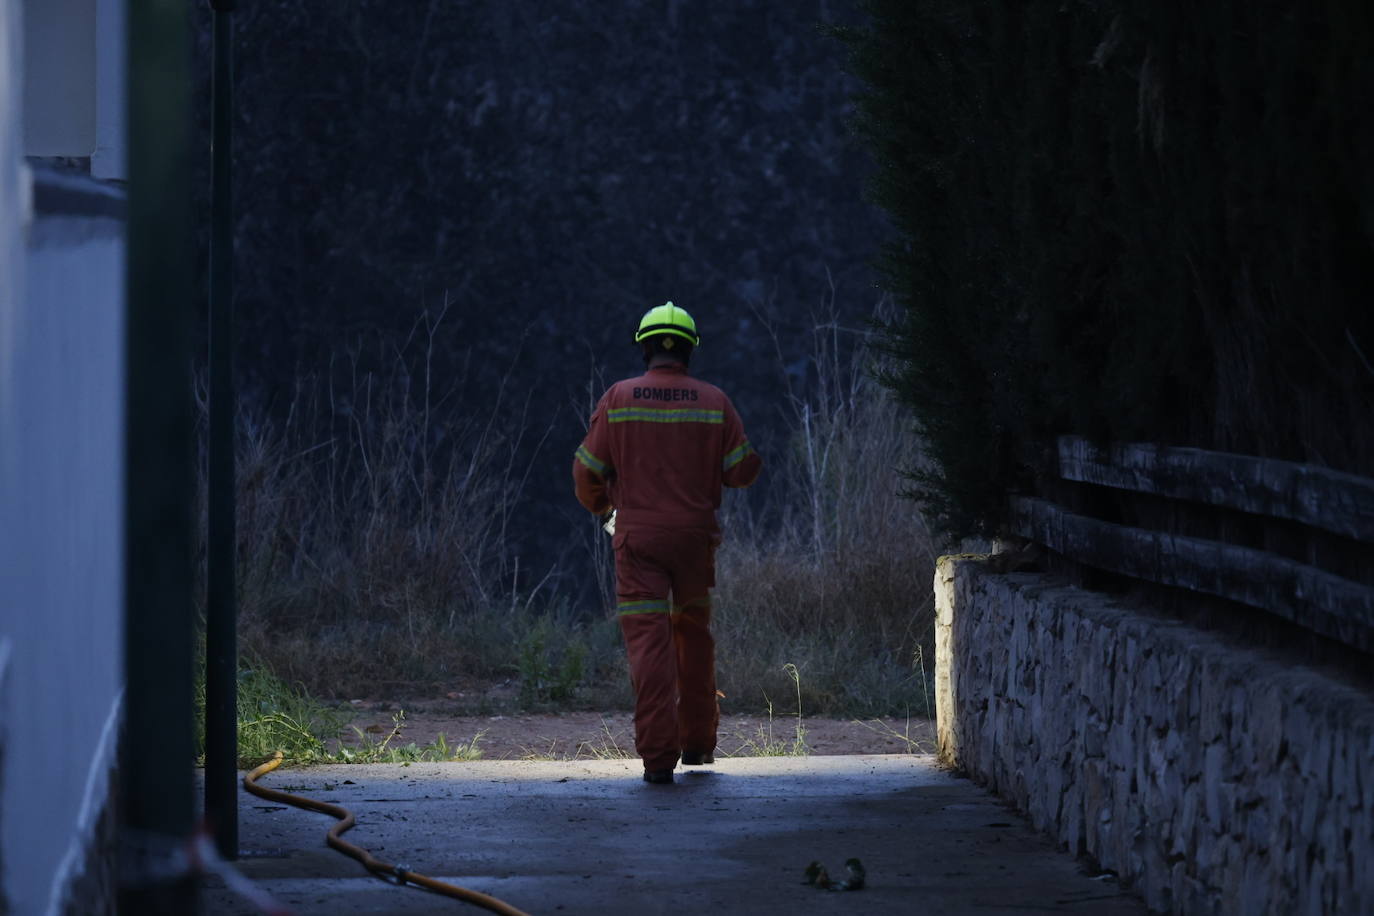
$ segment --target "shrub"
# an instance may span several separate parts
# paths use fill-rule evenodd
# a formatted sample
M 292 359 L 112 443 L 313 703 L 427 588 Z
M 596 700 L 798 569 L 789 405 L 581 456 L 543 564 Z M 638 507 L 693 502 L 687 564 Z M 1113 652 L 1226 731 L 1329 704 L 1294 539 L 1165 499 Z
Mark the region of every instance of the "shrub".
M 920 463 L 921 449 L 908 416 L 864 369 L 870 352 L 861 341 L 847 358 L 839 353 L 838 327 L 821 325 L 810 394 L 791 396 L 790 437 L 782 454 L 766 456 L 765 473 L 777 476 L 769 504 L 751 511 L 742 497 L 728 501 L 723 519 L 727 533 L 718 556 L 716 628 L 721 689 L 740 703 L 756 702 L 764 695 L 785 700 L 793 690 L 784 666 L 795 665 L 805 707 L 813 712 L 873 715 L 921 709 L 925 683 L 914 662 L 923 645 L 928 652 L 933 630 L 932 582 L 937 549 L 915 502 L 898 498 L 905 485 L 904 470 Z
M 526 472 L 509 461 L 509 428 L 458 411 L 459 398 L 427 390 L 422 369 L 398 358 L 390 374 L 361 376 L 347 394 L 304 382 L 287 423 L 274 426 L 246 408 L 238 423 L 240 634 L 246 657 L 282 681 L 321 697 L 398 696 L 457 682 L 515 682 L 510 701 L 524 708 L 625 705 L 631 700 L 625 659 L 609 595 L 574 600 L 572 582 L 595 578 L 604 590 L 609 542 L 590 518 L 584 519 L 585 558 L 568 550 L 536 581 L 517 559 L 511 506 Z M 930 587 L 935 550 L 914 503 L 894 498 L 903 485 L 901 469 L 919 460 L 918 443 L 897 403 L 865 374 L 865 336 L 844 331 L 834 320 L 818 324 L 808 382 L 787 398 L 785 447 L 764 448 L 772 485 L 753 494 L 734 494 L 724 513 L 728 537 L 720 553 L 717 631 L 722 684 L 732 709 L 756 709 L 793 693 L 783 666 L 794 664 L 809 713 L 919 711 L 925 685 L 912 661 L 931 633 Z
M 1133 0 L 1086 3 L 867 0 L 868 26 L 838 32 L 851 49 L 851 69 L 865 82 L 855 125 L 877 163 L 870 194 L 890 215 L 894 232 L 880 259 L 885 283 L 903 309 L 889 327 L 889 350 L 898 360 L 887 381 L 918 417 L 933 465 L 918 471 L 939 526 L 958 535 L 998 527 L 1008 488 L 1036 488 L 1054 469 L 1049 448 L 1058 433 L 1197 446 L 1321 464 L 1374 475 L 1374 434 L 1366 421 L 1374 404 L 1374 192 L 1367 166 L 1374 153 L 1374 115 L 1357 101 L 1374 93 L 1374 16 L 1365 0 L 1224 2 L 1180 6 Z

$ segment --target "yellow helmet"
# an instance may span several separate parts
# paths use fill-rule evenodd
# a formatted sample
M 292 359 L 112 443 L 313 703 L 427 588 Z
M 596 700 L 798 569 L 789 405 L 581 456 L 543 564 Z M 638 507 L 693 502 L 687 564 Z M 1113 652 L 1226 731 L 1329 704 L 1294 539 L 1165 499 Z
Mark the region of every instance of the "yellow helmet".
M 634 339 L 638 343 L 649 337 L 662 334 L 676 335 L 685 339 L 695 346 L 700 342 L 694 319 L 683 309 L 668 301 L 664 305 L 653 308 L 644 314 Z

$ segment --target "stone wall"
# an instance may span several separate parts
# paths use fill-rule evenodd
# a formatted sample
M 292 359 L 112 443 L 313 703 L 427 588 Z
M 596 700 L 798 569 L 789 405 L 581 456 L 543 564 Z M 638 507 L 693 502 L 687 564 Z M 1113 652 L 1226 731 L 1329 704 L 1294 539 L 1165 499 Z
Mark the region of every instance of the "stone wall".
M 1317 673 L 1185 625 L 1132 612 L 1103 597 L 1032 574 L 999 574 L 986 557 L 942 557 L 936 571 L 938 736 L 941 756 L 1022 809 L 1072 853 L 1086 853 L 1139 888 L 1153 910 L 1192 914 L 1314 914 L 1374 912 L 1374 728 L 1374 697 Z

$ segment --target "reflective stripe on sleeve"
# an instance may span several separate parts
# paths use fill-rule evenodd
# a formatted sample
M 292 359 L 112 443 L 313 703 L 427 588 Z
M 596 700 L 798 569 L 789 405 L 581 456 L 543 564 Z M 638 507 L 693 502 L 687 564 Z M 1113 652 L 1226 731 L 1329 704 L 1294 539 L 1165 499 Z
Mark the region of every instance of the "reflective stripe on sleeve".
M 748 455 L 754 453 L 750 443 L 746 440 L 745 442 L 725 455 L 723 462 L 723 470 L 728 470 L 744 460 Z
M 579 446 L 575 454 L 576 459 L 593 472 L 604 477 L 607 469 L 607 465 L 595 456 L 583 446 Z
M 724 424 L 723 411 L 697 408 L 674 408 L 626 407 L 609 409 L 607 416 L 610 423 L 635 422 L 678 423 L 685 422 L 715 424 Z
M 665 600 L 637 600 L 639 601 L 618 602 L 617 611 L 619 615 L 654 613 L 669 613 L 669 603 Z

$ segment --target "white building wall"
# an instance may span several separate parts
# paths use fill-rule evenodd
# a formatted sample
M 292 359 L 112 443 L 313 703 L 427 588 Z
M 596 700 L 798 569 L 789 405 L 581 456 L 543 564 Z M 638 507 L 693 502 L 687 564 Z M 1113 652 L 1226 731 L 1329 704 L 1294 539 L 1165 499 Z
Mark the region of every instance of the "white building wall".
M 9 332 L 12 304 L 22 295 L 22 229 L 24 222 L 26 182 L 21 181 L 22 141 L 18 114 L 20 103 L 20 58 L 22 42 L 18 0 L 0 0 L 0 371 L 11 360 L 6 349 L 14 344 L 13 334 Z M 5 385 L 0 384 L 0 415 L 11 398 Z M 4 606 L 0 603 L 0 614 L 4 614 Z M 0 450 L 0 462 L 5 453 Z M 0 528 L 4 517 L 0 516 Z
M 23 8 L 24 47 L 42 49 L 43 53 L 25 55 L 23 61 L 25 97 L 23 126 L 26 154 L 38 156 L 90 157 L 96 148 L 97 84 L 97 21 L 95 0 L 28 0 Z
M 20 3 L 0 0 L 0 643 L 9 643 L 10 657 L 0 694 L 0 908 L 25 916 L 59 911 L 69 881 L 85 870 L 85 855 L 98 817 L 109 800 L 122 704 L 122 591 L 124 230 L 116 195 L 86 178 L 43 177 L 49 194 L 39 196 L 39 212 L 31 213 L 32 192 L 22 158 L 21 49 Z
M 21 192 L 19 123 L 15 114 L 19 104 L 19 54 L 21 45 L 18 0 L 0 0 L 0 417 L 7 415 L 11 397 L 3 372 L 13 359 L 9 352 L 14 344 L 14 336 L 10 329 L 14 302 L 22 295 L 22 259 L 21 234 L 23 203 Z M 6 765 L 14 733 L 14 725 L 10 716 L 9 665 L 10 647 L 7 622 L 11 614 L 8 594 L 0 578 L 0 828 L 12 820 L 7 794 L 3 792 Z M 6 509 L 9 451 L 5 446 L 4 427 L 0 424 L 0 532 L 9 529 Z M 0 913 L 7 912 L 8 888 L 3 878 L 6 867 L 4 842 L 0 842 Z M 0 552 L 0 576 L 11 567 Z
M 108 795 L 122 696 L 122 393 L 123 226 L 110 219 L 38 218 L 31 229 L 25 298 L 17 307 L 15 356 L 0 371 L 0 382 L 13 396 L 8 410 L 0 418 L 0 447 L 6 454 L 5 475 L 0 484 L 0 554 L 10 565 L 0 582 L 4 608 L 3 630 L 14 646 L 3 715 L 13 731 L 3 773 L 3 875 L 16 913 L 39 913 L 60 902 L 66 883 L 81 872 L 86 845 Z
M 126 122 L 127 12 L 125 0 L 98 0 L 96 12 L 96 144 L 91 156 L 91 174 L 98 179 L 127 179 L 127 162 Z

